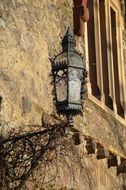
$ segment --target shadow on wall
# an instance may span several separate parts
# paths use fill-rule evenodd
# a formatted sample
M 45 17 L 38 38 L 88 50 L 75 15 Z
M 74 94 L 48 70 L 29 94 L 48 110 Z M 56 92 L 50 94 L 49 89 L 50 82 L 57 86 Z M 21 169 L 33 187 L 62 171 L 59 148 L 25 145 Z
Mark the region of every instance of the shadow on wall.
M 123 183 L 122 190 L 126 190 L 126 174 L 123 174 Z
M 123 185 L 122 188 L 122 190 L 126 190 L 126 185 Z
M 18 190 L 22 188 L 24 189 L 28 189 L 25 185 L 26 182 L 30 176 L 33 172 L 33 171 L 38 165 L 41 161 L 42 167 L 45 171 L 46 168 L 56 155 L 57 146 L 60 142 L 60 137 L 64 136 L 64 132 L 63 128 L 56 125 L 57 126 L 50 127 L 50 129 L 42 130 L 44 131 L 35 132 L 24 134 L 23 135 L 17 134 L 15 137 L 11 135 L 13 135 L 14 131 L 11 131 L 10 136 L 8 139 L 3 139 L 5 138 L 1 137 L 0 142 L 0 189 L 3 190 Z M 44 185 L 44 178 L 45 174 L 43 171 L 43 182 L 42 182 Z M 54 179 L 55 177 L 56 173 L 55 175 L 54 173 Z
M 0 115 L 1 117 L 2 105 L 2 101 L 3 99 L 1 95 L 0 98 Z
M 70 167 L 70 171 L 69 175 L 74 179 L 73 169 L 76 163 L 80 162 L 84 153 L 82 151 L 81 155 L 75 152 L 73 141 L 71 141 L 71 136 L 69 139 L 65 134 L 65 129 L 66 123 L 62 122 L 63 123 L 50 125 L 42 130 L 35 132 L 27 133 L 20 135 L 21 132 L 18 132 L 14 137 L 14 131 L 11 131 L 8 139 L 1 137 L 0 140 L 0 190 L 19 190 L 23 189 L 24 190 L 33 189 L 38 189 L 39 185 L 42 189 L 47 184 L 54 183 L 56 178 L 58 175 L 59 169 L 64 166 L 60 167 L 59 162 L 66 166 L 66 164 Z M 89 184 L 91 184 L 91 175 L 90 170 L 86 169 L 86 174 L 87 178 L 86 179 Z M 66 160 L 65 161 L 65 156 L 68 156 Z M 69 162 L 67 161 L 69 157 Z M 79 149 L 77 148 L 76 152 Z M 39 127 L 42 128 L 42 126 Z M 87 169 L 86 165 L 85 166 Z
M 1 110 L 2 101 L 2 97 L 0 95 L 0 108 Z

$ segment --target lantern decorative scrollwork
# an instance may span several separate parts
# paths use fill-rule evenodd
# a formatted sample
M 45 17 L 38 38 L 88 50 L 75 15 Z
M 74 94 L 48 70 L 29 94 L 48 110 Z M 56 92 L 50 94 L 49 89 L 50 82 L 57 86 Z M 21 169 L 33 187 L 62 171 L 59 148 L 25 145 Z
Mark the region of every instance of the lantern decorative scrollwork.
M 67 117 L 69 125 L 71 126 L 73 125 L 72 118 L 74 115 L 81 114 L 82 112 L 83 105 L 83 101 L 85 93 L 86 70 L 82 56 L 77 52 L 76 48 L 76 44 L 73 33 L 69 30 L 71 29 L 69 27 L 68 29 L 64 37 L 63 37 L 61 45 L 62 45 L 62 52 L 57 55 L 52 59 L 51 58 L 52 68 L 52 74 L 53 78 L 54 92 L 55 104 L 57 111 L 58 114 L 63 114 Z

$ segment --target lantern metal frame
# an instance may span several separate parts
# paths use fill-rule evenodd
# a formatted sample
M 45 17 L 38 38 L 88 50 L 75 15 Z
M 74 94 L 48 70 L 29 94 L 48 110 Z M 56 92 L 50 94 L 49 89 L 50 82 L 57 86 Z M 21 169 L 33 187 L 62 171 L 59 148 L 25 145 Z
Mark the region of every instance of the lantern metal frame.
M 87 75 L 86 68 L 84 60 L 82 56 L 76 49 L 76 44 L 73 33 L 71 31 L 69 27 L 67 31 L 61 42 L 62 48 L 62 52 L 61 52 L 53 58 L 49 60 L 51 60 L 52 71 L 53 81 L 53 85 L 54 103 L 58 114 L 62 114 L 66 116 L 68 121 L 68 126 L 73 126 L 73 116 L 80 114 L 82 115 L 84 97 L 86 93 L 86 79 Z M 64 92 L 60 91 L 59 90 L 60 95 L 65 94 L 63 95 L 67 97 L 66 98 L 61 100 L 58 100 L 58 86 L 61 81 L 64 82 L 64 88 L 65 88 Z

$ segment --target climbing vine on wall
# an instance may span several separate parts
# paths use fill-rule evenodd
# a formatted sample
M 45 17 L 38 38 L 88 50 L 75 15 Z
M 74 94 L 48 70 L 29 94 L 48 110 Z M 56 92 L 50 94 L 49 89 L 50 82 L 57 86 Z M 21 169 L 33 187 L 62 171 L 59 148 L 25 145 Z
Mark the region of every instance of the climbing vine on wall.
M 55 181 L 59 169 L 58 160 L 61 162 L 68 162 L 69 159 L 74 162 L 78 162 L 81 157 L 83 153 L 77 154 L 75 153 L 73 141 L 75 138 L 76 131 L 73 136 L 73 140 L 70 135 L 66 135 L 66 125 L 63 121 L 59 124 L 55 124 L 48 126 L 48 128 L 34 132 L 29 132 L 22 134 L 19 133 L 13 136 L 11 131 L 9 138 L 5 138 L 1 137 L 0 144 L 0 184 L 1 190 L 37 189 L 39 184 L 39 189 L 44 189 L 44 186 L 50 185 L 50 183 Z M 64 159 L 64 156 L 67 156 L 67 160 Z M 71 168 L 71 174 L 72 172 L 72 166 Z M 31 188 L 31 183 L 32 185 L 33 188 Z M 39 181 L 39 177 L 41 178 Z

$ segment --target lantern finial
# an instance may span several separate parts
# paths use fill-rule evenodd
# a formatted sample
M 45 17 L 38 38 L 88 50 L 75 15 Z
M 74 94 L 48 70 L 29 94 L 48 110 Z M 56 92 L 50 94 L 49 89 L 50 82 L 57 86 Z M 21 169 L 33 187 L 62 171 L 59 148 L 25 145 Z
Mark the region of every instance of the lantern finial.
M 76 43 L 74 37 L 74 35 L 71 30 L 69 26 L 67 30 L 67 31 L 63 38 L 62 43 L 62 47 L 63 51 L 74 51 L 75 49 Z

